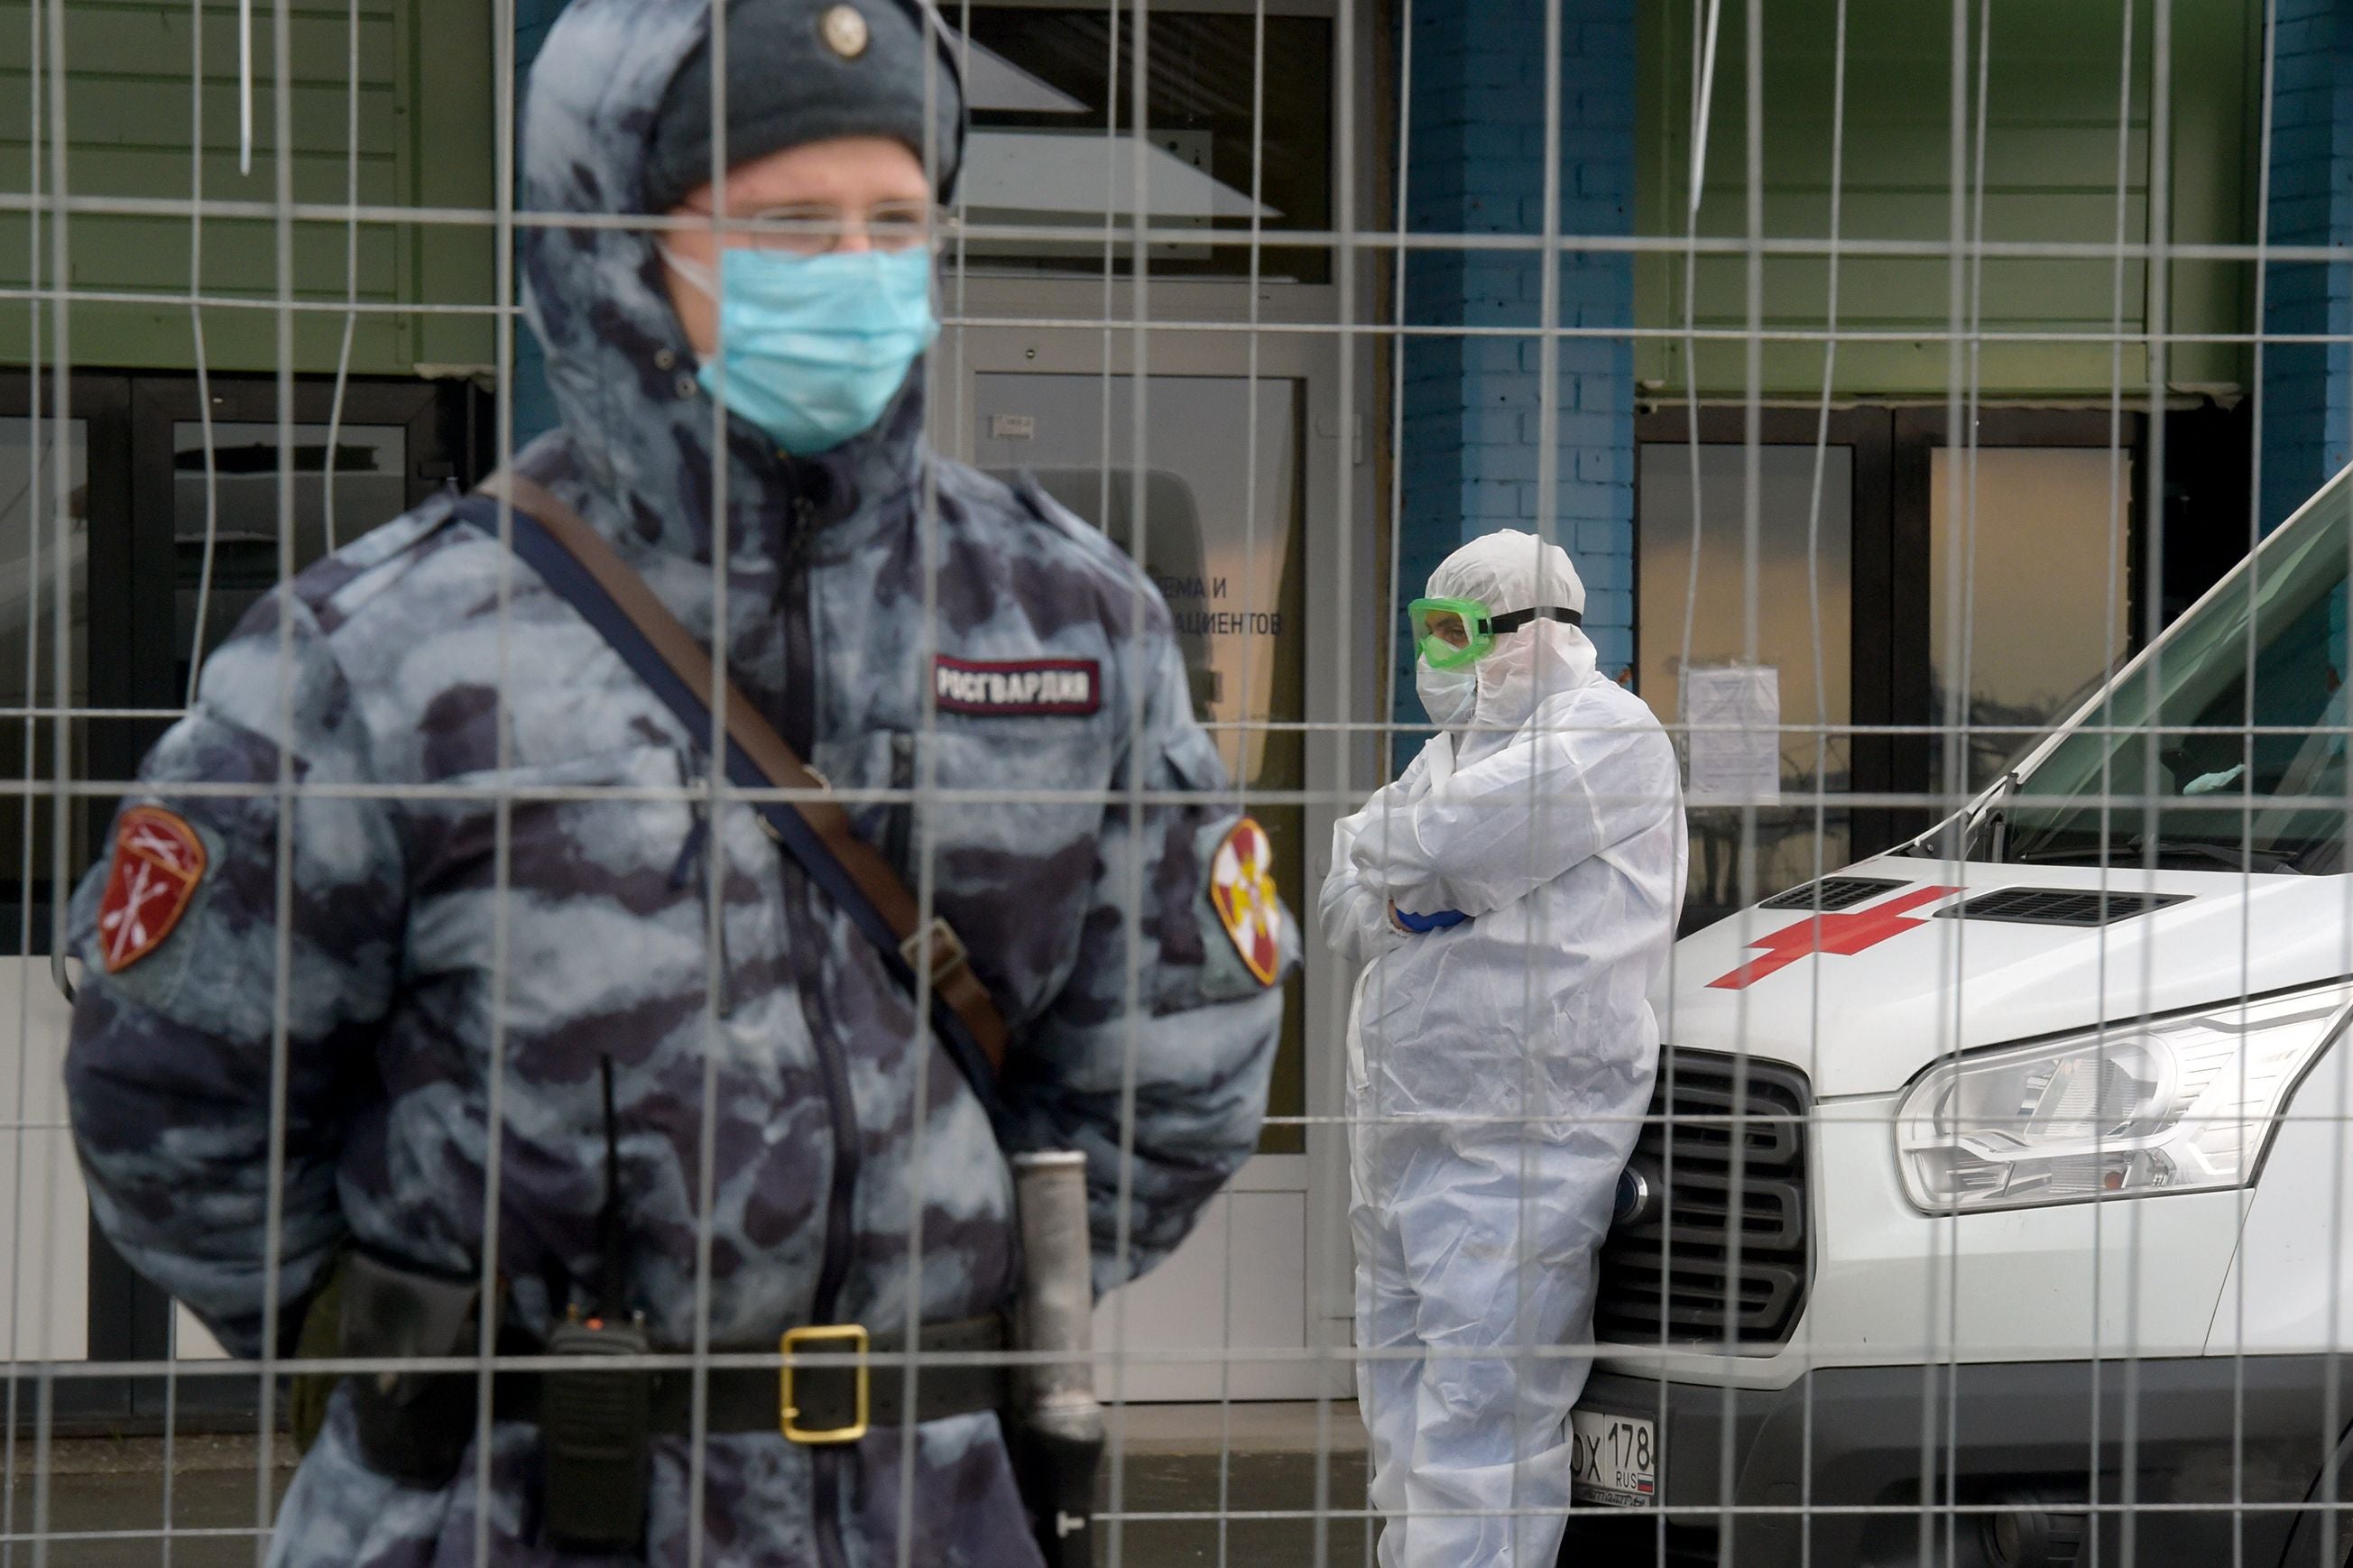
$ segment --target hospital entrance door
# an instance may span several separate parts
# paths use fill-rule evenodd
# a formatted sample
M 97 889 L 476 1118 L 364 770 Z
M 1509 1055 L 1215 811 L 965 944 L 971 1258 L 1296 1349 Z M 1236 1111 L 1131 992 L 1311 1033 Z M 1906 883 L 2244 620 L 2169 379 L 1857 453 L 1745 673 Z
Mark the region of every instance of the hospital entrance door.
M 1309 725 L 1329 713 L 1330 656 L 1313 634 L 1331 575 L 1318 527 L 1341 447 L 1331 415 L 1318 413 L 1316 367 L 1264 353 L 1255 376 L 1247 358 L 1182 344 L 1179 374 L 1155 350 L 1139 411 L 1134 376 L 1103 372 L 1103 338 L 1011 329 L 967 336 L 960 413 L 935 423 L 965 437 L 969 460 L 1009 481 L 1029 482 L 1136 557 L 1168 605 L 1197 717 L 1208 727 L 1235 785 L 1235 801 L 1267 830 L 1278 884 L 1295 912 L 1312 908 L 1312 847 L 1329 838 L 1330 810 L 1302 802 L 1323 740 Z M 1330 1315 L 1330 1241 L 1311 1215 L 1334 1205 L 1310 1194 L 1311 1129 L 1303 1120 L 1329 1087 L 1308 1062 L 1307 1041 L 1336 1038 L 1337 1020 L 1322 1020 L 1320 990 L 1304 975 L 1290 982 L 1266 1129 L 1254 1156 L 1175 1256 L 1148 1278 L 1106 1300 L 1098 1313 L 1099 1393 L 1134 1400 L 1313 1397 L 1319 1369 L 1306 1355 Z

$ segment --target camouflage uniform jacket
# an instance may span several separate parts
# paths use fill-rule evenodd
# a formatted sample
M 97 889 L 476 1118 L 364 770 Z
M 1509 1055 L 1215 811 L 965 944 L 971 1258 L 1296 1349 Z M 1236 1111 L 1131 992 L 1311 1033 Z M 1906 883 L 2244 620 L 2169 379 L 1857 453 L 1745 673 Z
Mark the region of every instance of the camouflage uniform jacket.
M 1165 605 L 1124 554 L 1050 503 L 925 453 L 914 383 L 877 430 L 819 459 L 791 462 L 732 422 L 725 438 L 724 571 L 714 569 L 712 417 L 646 235 L 590 226 L 524 228 L 517 241 L 564 426 L 518 458 L 615 542 L 697 636 L 723 648 L 738 686 L 843 794 L 860 826 L 963 934 L 1017 1037 L 997 1130 L 849 921 L 806 884 L 740 801 L 705 812 L 705 751 L 581 619 L 494 540 L 437 501 L 370 533 L 267 599 L 207 661 L 195 706 L 153 749 L 132 797 L 192 825 L 206 865 L 182 917 L 153 949 L 107 973 L 99 868 L 76 897 L 73 942 L 88 966 L 66 1068 L 75 1131 L 99 1223 L 136 1268 L 195 1310 L 236 1354 L 289 1346 L 304 1302 L 346 1244 L 431 1269 L 478 1275 L 491 1251 L 522 1325 L 539 1332 L 595 1278 L 604 1143 L 599 1059 L 616 1063 L 629 1247 L 627 1293 L 661 1349 L 691 1348 L 702 1305 L 712 1347 L 768 1347 L 792 1323 L 959 1319 L 1003 1305 L 1013 1269 L 1005 1144 L 1087 1153 L 1100 1289 L 1163 1258 L 1254 1145 L 1280 1016 L 1279 993 L 1250 973 L 1207 897 L 1210 859 L 1236 816 L 1215 749 L 1193 719 Z M 657 1443 L 648 1549 L 652 1562 L 849 1565 L 1034 1562 L 995 1416 L 981 1414 L 817 1449 L 749 1434 Z M 482 1493 L 473 1454 L 447 1490 L 404 1489 L 363 1465 L 342 1395 L 281 1509 L 272 1558 L 280 1564 L 417 1564 L 559 1562 L 539 1536 L 536 1428 L 497 1424 Z M 707 21 L 705 0 L 575 0 L 548 38 L 527 94 L 527 205 L 554 212 L 630 211 L 648 110 Z M 1048 659 L 1093 673 L 1086 711 L 1022 712 L 1022 686 L 969 676 Z M 273 1072 L 283 1059 L 283 1176 L 271 1194 Z

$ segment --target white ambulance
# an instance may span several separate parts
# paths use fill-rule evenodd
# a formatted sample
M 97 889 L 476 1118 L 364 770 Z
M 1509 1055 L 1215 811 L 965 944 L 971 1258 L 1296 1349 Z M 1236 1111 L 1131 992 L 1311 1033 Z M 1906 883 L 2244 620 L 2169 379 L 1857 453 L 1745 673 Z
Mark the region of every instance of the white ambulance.
M 1681 942 L 1658 1006 L 1667 1041 L 1653 1117 L 1621 1187 L 1596 1322 L 1603 1356 L 1577 1414 L 1578 1508 L 1563 1563 L 2038 1565 L 2344 1565 L 2352 1535 L 2353 1427 L 2353 960 L 2347 718 L 2352 469 L 2334 481 L 1992 789 L 1925 838 L 1741 911 Z

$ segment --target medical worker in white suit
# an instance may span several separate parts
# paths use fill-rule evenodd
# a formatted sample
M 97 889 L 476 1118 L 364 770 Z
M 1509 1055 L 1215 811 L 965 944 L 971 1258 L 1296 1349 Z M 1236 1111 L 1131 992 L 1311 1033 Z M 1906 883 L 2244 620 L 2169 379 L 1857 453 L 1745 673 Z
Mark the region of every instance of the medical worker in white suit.
M 1643 702 L 1601 675 L 1581 624 L 1585 591 L 1565 551 L 1507 530 L 1468 543 L 1440 564 L 1411 612 L 1419 692 L 1438 731 L 1396 781 L 1337 826 L 1319 911 L 1327 941 L 1363 970 L 1347 1037 L 1359 1395 L 1371 1440 L 1382 1568 L 1552 1567 L 1563 1533 L 1572 1459 L 1566 1421 L 1588 1373 L 1597 1258 L 1652 1088 L 1660 1031 L 1647 996 L 1666 963 L 1684 889 L 1687 841 L 1675 757 L 1667 736 Z

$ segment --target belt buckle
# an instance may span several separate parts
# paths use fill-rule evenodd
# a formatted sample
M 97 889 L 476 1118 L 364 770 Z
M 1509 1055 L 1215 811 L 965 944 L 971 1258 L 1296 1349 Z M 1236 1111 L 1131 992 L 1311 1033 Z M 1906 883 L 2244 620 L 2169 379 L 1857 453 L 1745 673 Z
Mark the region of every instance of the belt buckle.
M 944 918 L 934 917 L 928 926 L 910 935 L 901 943 L 900 952 L 910 969 L 919 975 L 928 972 L 933 990 L 942 989 L 947 980 L 968 963 L 968 953 L 960 938 Z
M 869 1331 L 863 1324 L 806 1325 L 787 1330 L 781 1338 L 780 1350 L 785 1359 L 780 1371 L 780 1425 L 782 1435 L 791 1442 L 807 1445 L 828 1445 L 854 1442 L 867 1435 L 870 1424 L 870 1369 L 866 1361 L 870 1346 Z M 847 1426 L 823 1428 L 805 1428 L 797 1424 L 798 1410 L 795 1401 L 793 1356 L 798 1348 L 811 1342 L 846 1342 L 855 1360 L 854 1420 Z

